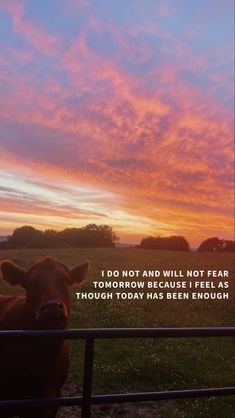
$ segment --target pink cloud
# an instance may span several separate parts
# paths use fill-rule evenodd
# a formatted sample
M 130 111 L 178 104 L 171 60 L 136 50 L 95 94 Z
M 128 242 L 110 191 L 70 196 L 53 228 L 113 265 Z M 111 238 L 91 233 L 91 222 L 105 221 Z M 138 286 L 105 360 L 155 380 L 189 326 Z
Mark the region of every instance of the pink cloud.
M 0 3 L 0 11 L 4 11 L 10 14 L 12 21 L 13 26 L 15 31 L 22 36 L 23 36 L 26 41 L 41 52 L 47 54 L 52 54 L 54 55 L 58 45 L 58 40 L 56 36 L 48 33 L 42 30 L 34 23 L 28 19 L 24 17 L 25 0 L 11 0 L 10 2 Z

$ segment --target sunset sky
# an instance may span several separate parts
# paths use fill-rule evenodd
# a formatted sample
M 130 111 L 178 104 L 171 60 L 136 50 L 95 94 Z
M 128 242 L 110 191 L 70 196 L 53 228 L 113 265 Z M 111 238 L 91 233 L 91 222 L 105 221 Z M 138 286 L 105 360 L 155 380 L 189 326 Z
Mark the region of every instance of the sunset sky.
M 231 239 L 233 235 L 233 30 L 233 0 L 31 0 L 0 0 L 0 235 L 9 234 L 17 227 L 27 224 L 40 229 L 77 227 L 92 223 L 112 225 L 122 242 L 138 242 L 144 235 L 184 235 L 193 247 L 210 236 Z

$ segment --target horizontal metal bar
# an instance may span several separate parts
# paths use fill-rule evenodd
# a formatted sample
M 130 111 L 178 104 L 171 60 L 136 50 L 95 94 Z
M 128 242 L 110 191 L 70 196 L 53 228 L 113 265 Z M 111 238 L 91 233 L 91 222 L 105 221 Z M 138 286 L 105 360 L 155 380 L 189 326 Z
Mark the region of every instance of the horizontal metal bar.
M 94 404 L 122 403 L 127 402 L 157 401 L 160 400 L 183 399 L 202 397 L 214 397 L 231 395 L 235 395 L 235 387 L 227 387 L 225 388 L 219 388 L 197 389 L 190 390 L 170 391 L 152 392 L 123 394 L 119 394 L 98 396 L 99 395 L 91 397 L 91 402 Z
M 217 327 L 213 328 L 209 327 L 198 327 L 194 328 L 99 328 L 54 330 L 0 330 L 0 339 L 12 337 L 21 337 L 25 338 L 30 337 L 40 337 L 44 338 L 53 337 L 60 337 L 66 339 L 85 339 L 91 337 L 96 339 L 121 338 L 161 338 L 170 337 L 174 338 L 183 337 L 230 337 L 235 336 L 235 327 Z
M 98 395 L 93 395 L 91 398 L 91 404 L 103 404 L 120 403 L 131 402 L 154 401 L 160 400 L 181 399 L 204 397 L 213 397 L 235 395 L 235 387 L 226 387 L 224 388 L 218 388 L 198 389 L 188 390 L 172 391 L 150 392 L 122 394 Z M 12 400 L 0 401 L 0 407 L 18 407 L 59 406 L 67 406 L 76 405 L 81 406 L 82 402 L 82 396 L 77 397 L 68 397 L 43 399 L 21 400 Z
M 36 399 L 14 400 L 0 400 L 0 410 L 1 412 L 1 407 L 5 408 L 8 407 L 16 408 L 21 407 L 36 407 L 43 406 L 41 407 L 50 406 L 68 406 L 81 405 L 82 403 L 82 396 L 77 396 L 79 397 L 70 397 L 52 398 Z

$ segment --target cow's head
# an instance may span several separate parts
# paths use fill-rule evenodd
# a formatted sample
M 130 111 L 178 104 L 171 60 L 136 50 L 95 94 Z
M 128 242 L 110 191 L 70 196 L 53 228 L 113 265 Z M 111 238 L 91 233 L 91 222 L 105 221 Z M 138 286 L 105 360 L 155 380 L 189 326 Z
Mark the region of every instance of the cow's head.
M 70 311 L 70 287 L 74 285 L 81 286 L 86 278 L 89 267 L 89 262 L 77 266 L 70 270 L 63 264 L 51 257 L 45 257 L 31 267 L 28 271 L 17 265 L 11 261 L 3 261 L 1 265 L 2 274 L 5 281 L 12 285 L 21 285 L 26 291 L 26 299 L 24 309 L 24 326 L 27 328 L 44 328 L 48 329 L 57 328 L 65 328 Z

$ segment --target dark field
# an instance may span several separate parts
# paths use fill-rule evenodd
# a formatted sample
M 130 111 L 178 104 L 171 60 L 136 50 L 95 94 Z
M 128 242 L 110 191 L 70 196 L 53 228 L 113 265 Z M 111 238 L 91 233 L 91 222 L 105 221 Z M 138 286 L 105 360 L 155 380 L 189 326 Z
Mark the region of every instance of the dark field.
M 96 342 L 93 393 L 113 393 L 133 391 L 153 391 L 230 386 L 234 386 L 234 342 L 231 338 L 185 339 L 168 338 L 156 340 L 102 340 Z M 230 299 L 223 301 L 195 301 L 183 300 L 127 301 L 105 300 L 77 301 L 73 289 L 73 300 L 70 327 L 159 327 L 234 326 L 234 301 L 230 288 Z M 234 255 L 230 253 L 182 253 L 119 248 L 115 249 L 8 250 L 0 251 L 0 259 L 9 258 L 20 264 L 28 265 L 44 255 L 53 255 L 70 267 L 87 259 L 91 260 L 91 268 L 88 281 L 81 290 L 94 290 L 91 281 L 101 279 L 101 270 L 112 269 L 154 270 L 169 269 L 178 270 L 197 269 L 230 270 L 229 280 L 232 289 L 234 277 Z M 234 417 L 233 397 L 222 398 L 198 399 L 187 401 L 173 401 L 132 405 L 107 406 L 94 408 L 94 417 L 101 417 L 182 418 L 196 418 L 201 417 L 230 418 Z M 66 394 L 74 395 L 81 391 L 79 385 L 82 381 L 83 342 L 71 342 L 71 366 L 68 381 L 65 387 Z M 77 408 L 65 409 L 61 409 L 60 417 L 76 417 Z M 1 293 L 20 292 L 20 290 L 6 287 L 1 282 L 0 289 Z

